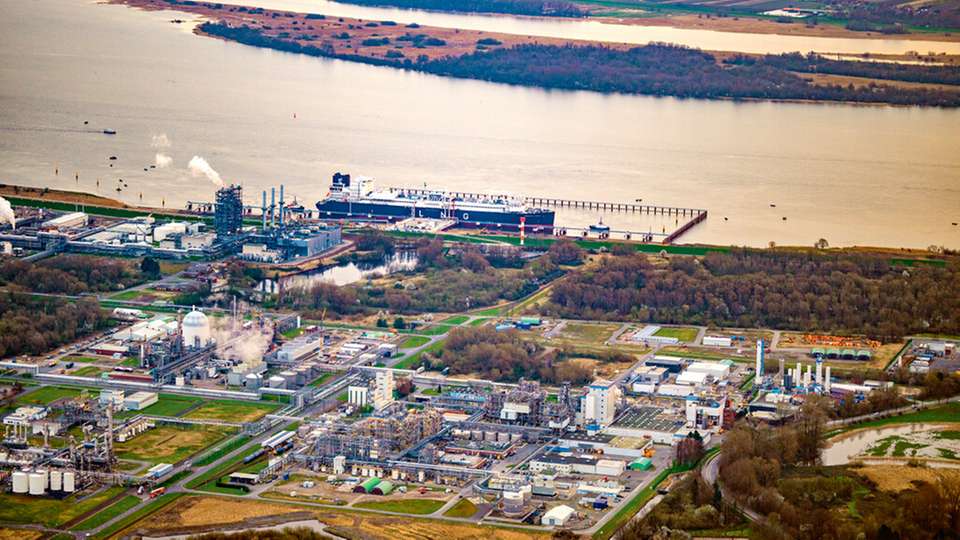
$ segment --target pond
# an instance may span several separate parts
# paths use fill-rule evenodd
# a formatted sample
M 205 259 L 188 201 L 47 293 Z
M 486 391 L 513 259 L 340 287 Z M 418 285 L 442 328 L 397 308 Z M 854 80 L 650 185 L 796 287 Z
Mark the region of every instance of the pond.
M 351 284 L 371 277 L 387 275 L 399 272 L 412 270 L 416 267 L 418 259 L 415 251 L 402 250 L 377 262 L 350 262 L 334 266 L 330 266 L 282 278 L 282 284 L 285 288 L 307 286 L 323 282 L 341 286 Z M 257 289 L 272 294 L 277 292 L 277 284 L 275 280 L 265 279 L 258 284 Z

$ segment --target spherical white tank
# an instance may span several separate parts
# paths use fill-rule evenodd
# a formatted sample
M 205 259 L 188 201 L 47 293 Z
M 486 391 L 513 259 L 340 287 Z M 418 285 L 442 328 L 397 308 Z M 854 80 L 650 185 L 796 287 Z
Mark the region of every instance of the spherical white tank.
M 45 492 L 45 474 L 36 472 L 29 474 L 29 495 L 43 495 Z
M 67 471 L 63 473 L 63 492 L 71 493 L 75 491 L 75 473 L 71 471 Z
M 15 471 L 12 476 L 12 487 L 13 493 L 21 494 L 28 493 L 28 473 L 20 471 Z
M 62 471 L 56 470 L 51 470 L 50 473 L 50 489 L 53 491 L 62 491 Z
M 184 344 L 189 347 L 204 346 L 208 345 L 211 341 L 210 334 L 210 324 L 207 316 L 198 310 L 194 309 L 183 318 L 182 325 L 182 332 Z

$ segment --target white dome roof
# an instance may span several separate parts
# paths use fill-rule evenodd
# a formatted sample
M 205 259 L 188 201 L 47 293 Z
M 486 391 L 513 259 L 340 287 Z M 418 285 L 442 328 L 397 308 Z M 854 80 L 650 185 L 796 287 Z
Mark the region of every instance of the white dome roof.
M 208 319 L 206 315 L 199 311 L 194 309 L 194 310 L 188 313 L 183 319 L 183 326 L 208 326 Z

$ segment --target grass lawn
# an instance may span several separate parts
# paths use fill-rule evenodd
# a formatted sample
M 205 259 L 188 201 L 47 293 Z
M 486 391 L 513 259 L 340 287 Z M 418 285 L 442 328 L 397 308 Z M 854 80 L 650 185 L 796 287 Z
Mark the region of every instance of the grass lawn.
M 82 531 L 94 529 L 106 523 L 127 511 L 135 507 L 141 503 L 141 499 L 137 496 L 127 495 L 109 507 L 100 510 L 90 517 L 75 526 L 73 529 Z
M 114 295 L 110 296 L 110 299 L 114 300 L 125 301 L 129 301 L 134 300 L 140 297 L 144 293 L 140 290 L 127 290 Z
M 184 411 L 200 402 L 200 398 L 189 397 L 173 394 L 159 394 L 157 402 L 138 412 L 139 414 L 157 416 L 176 416 Z
M 105 539 L 114 536 L 150 515 L 158 511 L 182 497 L 189 495 L 186 493 L 167 493 L 155 499 L 129 515 L 97 533 L 92 538 L 99 540 Z
M 456 325 L 460 325 L 468 321 L 471 318 L 467 315 L 456 315 L 440 321 L 445 324 Z
M 467 499 L 463 499 L 443 514 L 443 515 L 448 517 L 463 518 L 468 518 L 474 515 L 477 511 L 476 505 Z
M 185 418 L 198 419 L 209 419 L 239 422 L 248 422 L 257 420 L 281 407 L 278 403 L 262 402 L 251 402 L 224 400 L 213 400 L 205 402 L 202 406 L 185 414 Z
M 248 455 L 252 454 L 259 447 L 259 443 L 252 443 L 244 447 L 234 456 L 226 460 L 219 465 L 187 483 L 185 486 L 191 489 L 201 489 L 205 491 L 212 491 L 217 492 L 219 488 L 216 486 L 217 480 L 242 466 L 242 460 Z M 239 490 L 227 492 L 230 493 L 237 493 L 244 494 Z
M 960 422 L 960 403 L 949 403 L 941 406 L 931 408 L 917 412 L 911 413 L 879 419 L 848 426 L 829 432 L 828 435 L 833 436 L 848 431 L 858 429 L 878 427 L 895 424 L 910 423 L 935 422 Z
M 62 500 L 25 495 L 17 495 L 5 493 L 0 494 L 0 521 L 19 523 L 39 524 L 49 527 L 57 527 L 96 508 L 125 490 L 120 487 L 112 487 L 78 501 L 77 495 L 73 495 Z
M 71 373 L 71 375 L 82 377 L 97 377 L 106 370 L 104 370 L 95 366 L 86 366 L 76 370 Z
M 72 398 L 80 395 L 82 389 L 76 388 L 45 386 L 21 396 L 16 401 L 16 406 L 31 405 L 45 405 L 63 398 Z
M 206 426 L 202 429 L 165 425 L 161 425 L 147 431 L 125 442 L 115 444 L 116 453 L 118 458 L 123 459 L 146 461 L 153 463 L 169 463 L 174 464 L 198 452 L 215 444 L 224 438 L 228 432 L 224 429 L 218 427 Z
M 663 327 L 653 335 L 661 337 L 675 338 L 682 342 L 690 342 L 696 339 L 698 332 L 698 328 L 686 327 Z
M 728 359 L 738 361 L 737 357 L 733 355 L 716 353 L 698 350 L 688 349 L 683 349 L 676 347 L 666 347 L 659 350 L 657 354 L 661 355 L 697 359 L 718 361 Z M 748 360 L 752 363 L 753 359 Z
M 419 336 L 411 336 L 403 340 L 399 345 L 399 348 L 404 349 L 416 348 L 425 345 L 431 340 L 427 337 Z
M 324 384 L 329 379 L 334 376 L 334 372 L 328 372 L 323 374 L 316 379 L 310 382 L 308 386 L 314 387 L 318 387 Z
M 302 327 L 295 327 L 281 333 L 284 337 L 288 339 L 292 339 L 297 337 L 301 335 L 306 330 Z
M 361 502 L 353 505 L 354 507 L 410 514 L 423 515 L 430 514 L 440 509 L 445 504 L 444 501 L 427 499 L 411 499 L 407 500 L 367 501 Z
M 131 358 L 127 358 L 122 361 L 119 365 L 126 367 L 133 367 L 135 368 L 140 366 L 140 359 L 133 357 Z
M 489 321 L 491 319 L 488 317 L 480 317 L 474 319 L 468 323 L 468 326 L 473 327 L 481 326 L 482 325 Z
M 224 456 L 246 444 L 249 440 L 249 436 L 241 436 L 234 439 L 215 450 L 206 454 L 192 463 L 196 466 L 205 466 L 215 462 Z
M 579 342 L 585 342 L 595 344 L 602 344 L 621 326 L 617 324 L 597 324 L 568 322 L 562 329 L 560 333 L 561 337 L 575 340 Z
M 421 356 L 426 353 L 434 354 L 443 349 L 444 343 L 444 339 L 436 342 L 416 353 L 402 360 L 392 367 L 399 369 L 416 369 L 420 364 Z
M 427 336 L 433 336 L 445 334 L 452 330 L 455 326 L 444 324 L 434 324 L 426 327 L 422 327 L 415 329 L 416 333 Z
M 101 359 L 85 356 L 69 356 L 65 358 L 64 357 L 64 361 L 70 362 L 81 363 L 92 363 L 101 361 Z
M 474 315 L 488 317 L 494 317 L 502 315 L 505 306 L 497 306 L 499 307 L 494 307 L 475 312 Z

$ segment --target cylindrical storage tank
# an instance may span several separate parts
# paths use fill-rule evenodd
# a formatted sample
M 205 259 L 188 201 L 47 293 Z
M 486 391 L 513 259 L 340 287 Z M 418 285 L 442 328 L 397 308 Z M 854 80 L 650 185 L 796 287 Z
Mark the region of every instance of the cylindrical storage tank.
M 50 473 L 50 489 L 53 491 L 62 491 L 62 471 L 56 470 L 51 470 Z
M 284 371 L 279 373 L 279 377 L 283 378 L 286 383 L 288 389 L 296 384 L 296 373 L 292 371 Z
M 48 470 L 44 469 L 37 469 L 36 472 L 37 473 L 42 475 L 44 482 L 44 490 L 50 489 L 49 488 L 49 477 Z
M 497 441 L 503 443 L 509 442 L 510 440 L 510 434 L 506 432 L 500 432 L 497 436 Z
M 35 472 L 29 474 L 29 495 L 43 495 L 45 492 L 45 474 Z
M 277 376 L 273 376 L 269 378 L 269 388 L 283 388 L 285 385 L 285 381 L 283 377 Z
M 473 440 L 482 441 L 483 439 L 483 431 L 479 430 L 473 430 L 472 433 L 471 439 Z
M 419 469 L 417 478 L 419 483 L 423 483 L 425 479 L 425 472 L 422 470 L 420 470 Z
M 510 435 L 510 440 L 513 441 L 517 441 L 521 439 L 522 439 L 522 434 L 518 433 L 513 433 L 511 434 Z
M 15 471 L 12 476 L 12 487 L 13 493 L 20 494 L 28 493 L 29 489 L 28 473 L 20 471 Z
M 63 491 L 67 493 L 71 493 L 75 491 L 75 473 L 71 471 L 67 471 L 63 473 Z
M 185 347 L 203 347 L 209 344 L 210 340 L 210 326 L 209 321 L 206 315 L 199 311 L 193 310 L 184 317 L 182 323 L 182 336 Z

